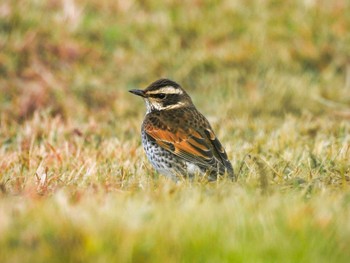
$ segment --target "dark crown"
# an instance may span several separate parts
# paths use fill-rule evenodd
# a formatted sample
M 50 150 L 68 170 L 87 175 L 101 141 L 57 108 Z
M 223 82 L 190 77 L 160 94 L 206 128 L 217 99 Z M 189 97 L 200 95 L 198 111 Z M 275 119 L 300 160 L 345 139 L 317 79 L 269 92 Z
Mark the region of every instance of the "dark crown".
M 170 86 L 174 87 L 175 88 L 181 88 L 181 86 L 177 83 L 174 81 L 167 79 L 160 79 L 150 84 L 145 90 L 146 91 L 153 91 L 163 87 Z

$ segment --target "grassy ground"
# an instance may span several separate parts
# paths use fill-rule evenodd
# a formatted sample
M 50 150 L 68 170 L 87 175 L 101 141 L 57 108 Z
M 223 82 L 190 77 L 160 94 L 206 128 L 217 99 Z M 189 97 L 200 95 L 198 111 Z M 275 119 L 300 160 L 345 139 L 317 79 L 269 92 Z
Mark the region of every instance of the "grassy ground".
M 350 5 L 348 1 L 257 1 L 168 1 L 56 0 L 48 1 L 2 0 L 0 6 L 0 262 L 304 262 L 347 262 L 350 256 L 349 244 L 350 240 L 350 32 Z M 198 180 L 176 184 L 156 174 L 145 158 L 140 139 L 140 126 L 145 110 L 143 102 L 127 92 L 130 88 L 143 87 L 161 77 L 168 77 L 182 84 L 192 97 L 198 109 L 207 116 L 228 153 L 238 177 L 236 184 L 223 180 L 213 183 Z

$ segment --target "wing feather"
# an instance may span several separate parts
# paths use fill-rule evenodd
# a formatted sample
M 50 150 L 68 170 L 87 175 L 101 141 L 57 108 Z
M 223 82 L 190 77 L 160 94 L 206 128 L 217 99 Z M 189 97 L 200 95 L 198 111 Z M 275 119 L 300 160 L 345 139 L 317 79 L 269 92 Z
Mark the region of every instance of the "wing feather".
M 190 127 L 187 125 L 179 126 L 171 130 L 165 123 L 161 123 L 160 119 L 156 119 L 158 125 L 154 125 L 152 121 L 144 123 L 144 127 L 146 134 L 152 138 L 161 147 L 189 162 L 194 163 L 203 169 L 217 173 L 224 174 L 226 170 L 230 176 L 234 177 L 232 166 L 223 147 L 215 135 L 206 119 L 205 120 L 207 128 L 200 131 Z
M 182 129 L 178 129 L 175 133 L 171 131 L 167 130 L 157 129 L 155 127 L 149 128 L 145 127 L 146 133 L 155 140 L 157 144 L 178 156 L 181 157 L 190 162 L 193 162 L 200 166 L 200 167 L 207 168 L 211 167 L 215 162 L 212 150 L 212 147 L 210 147 L 210 142 L 201 136 L 200 133 L 191 129 L 187 133 Z

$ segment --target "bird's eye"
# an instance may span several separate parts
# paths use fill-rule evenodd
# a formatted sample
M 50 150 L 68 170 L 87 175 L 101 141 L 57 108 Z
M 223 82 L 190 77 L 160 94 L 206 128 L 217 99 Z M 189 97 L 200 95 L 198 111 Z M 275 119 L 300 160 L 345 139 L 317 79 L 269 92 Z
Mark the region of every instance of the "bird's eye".
M 165 99 L 166 98 L 166 94 L 162 93 L 158 93 L 160 94 L 154 94 L 154 97 L 160 99 Z

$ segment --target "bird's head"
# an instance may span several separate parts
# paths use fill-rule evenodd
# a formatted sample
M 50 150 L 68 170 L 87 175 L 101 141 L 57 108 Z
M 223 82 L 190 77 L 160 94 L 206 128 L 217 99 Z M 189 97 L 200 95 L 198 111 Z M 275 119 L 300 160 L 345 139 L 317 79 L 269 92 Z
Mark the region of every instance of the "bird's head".
M 154 111 L 160 111 L 181 108 L 189 107 L 193 107 L 192 101 L 189 95 L 182 88 L 179 84 L 175 82 L 168 79 L 159 79 L 148 86 L 146 89 L 142 90 L 135 89 L 128 91 L 134 94 L 144 98 L 147 108 L 147 113 Z

